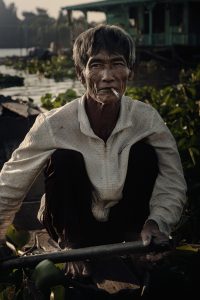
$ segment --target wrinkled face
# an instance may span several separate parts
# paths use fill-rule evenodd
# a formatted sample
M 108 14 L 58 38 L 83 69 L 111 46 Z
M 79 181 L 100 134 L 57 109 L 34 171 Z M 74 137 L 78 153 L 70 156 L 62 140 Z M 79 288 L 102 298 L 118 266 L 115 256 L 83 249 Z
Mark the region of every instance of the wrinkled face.
M 120 100 L 126 89 L 127 81 L 131 74 L 131 72 L 127 65 L 125 58 L 119 54 L 110 54 L 105 51 L 101 51 L 95 55 L 90 57 L 84 70 L 83 70 L 81 75 L 82 81 L 86 88 L 86 96 L 94 100 L 103 104 L 107 104 L 118 101 Z

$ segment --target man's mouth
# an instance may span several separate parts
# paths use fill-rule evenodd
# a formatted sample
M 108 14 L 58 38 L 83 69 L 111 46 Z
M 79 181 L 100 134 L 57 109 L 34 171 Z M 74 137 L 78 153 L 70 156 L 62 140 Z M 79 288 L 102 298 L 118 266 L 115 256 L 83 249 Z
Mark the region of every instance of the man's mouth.
M 105 88 L 101 88 L 97 91 L 100 93 L 102 92 L 103 93 L 114 93 L 114 90 L 117 94 L 119 92 L 115 91 L 117 90 L 112 87 L 106 87 Z
M 102 93 L 100 92 L 110 93 L 111 92 L 111 88 L 102 88 L 97 91 L 99 92 Z
M 114 94 L 117 98 L 118 100 L 120 97 L 119 93 L 115 88 L 111 87 L 105 87 L 107 88 L 102 88 L 98 90 L 98 93 L 101 94 L 108 94 L 113 95 Z

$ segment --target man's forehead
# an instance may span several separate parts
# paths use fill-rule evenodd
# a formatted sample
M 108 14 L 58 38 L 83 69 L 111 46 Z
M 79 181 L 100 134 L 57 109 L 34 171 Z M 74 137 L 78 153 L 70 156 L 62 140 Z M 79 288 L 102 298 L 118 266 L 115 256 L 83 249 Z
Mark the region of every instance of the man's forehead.
M 104 50 L 100 50 L 97 54 L 94 54 L 90 56 L 89 61 L 99 59 L 105 59 L 107 60 L 108 59 L 110 60 L 115 59 L 113 60 L 118 59 L 125 60 L 124 56 L 122 54 L 115 52 L 117 53 L 109 53 L 109 52 Z

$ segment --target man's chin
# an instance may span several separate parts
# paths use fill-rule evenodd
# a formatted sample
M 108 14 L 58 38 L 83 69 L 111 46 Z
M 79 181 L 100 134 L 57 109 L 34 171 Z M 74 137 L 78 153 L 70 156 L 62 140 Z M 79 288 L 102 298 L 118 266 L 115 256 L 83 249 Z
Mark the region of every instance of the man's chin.
M 100 95 L 102 96 L 97 96 L 95 100 L 100 103 L 105 104 L 112 104 L 117 102 L 120 100 L 115 96 L 108 95 L 110 96 Z

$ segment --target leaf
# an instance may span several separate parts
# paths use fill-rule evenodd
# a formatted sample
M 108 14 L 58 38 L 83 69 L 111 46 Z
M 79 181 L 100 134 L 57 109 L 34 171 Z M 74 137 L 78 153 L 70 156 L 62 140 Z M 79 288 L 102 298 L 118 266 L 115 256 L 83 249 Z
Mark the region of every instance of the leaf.
M 193 163 L 195 166 L 196 163 L 194 155 L 193 148 L 189 148 L 188 150 Z
M 183 113 L 183 109 L 181 107 L 177 107 L 173 109 L 169 112 L 169 115 L 177 114 L 181 113 L 182 114 Z
M 28 231 L 24 230 L 19 230 L 14 227 L 15 226 L 11 224 L 8 228 L 6 233 L 6 237 L 8 241 L 12 243 L 17 249 L 21 249 L 23 246 L 27 244 L 30 239 L 30 233 Z
M 60 285 L 58 286 L 56 286 L 51 289 L 51 291 L 50 300 L 64 300 L 65 298 L 65 290 L 64 286 Z
M 196 247 L 195 249 L 195 247 L 188 244 L 187 244 L 185 245 L 184 245 L 176 247 L 177 250 L 188 251 L 199 252 L 199 247 Z

